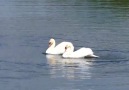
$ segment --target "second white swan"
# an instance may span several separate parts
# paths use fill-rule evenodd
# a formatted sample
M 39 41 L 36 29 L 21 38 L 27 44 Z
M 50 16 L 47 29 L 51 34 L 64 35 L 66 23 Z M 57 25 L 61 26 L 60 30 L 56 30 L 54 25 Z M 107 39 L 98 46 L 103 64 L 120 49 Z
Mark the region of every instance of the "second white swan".
M 83 48 L 78 49 L 80 50 L 74 51 L 74 46 L 71 44 L 67 44 L 65 47 L 65 51 L 62 56 L 64 58 L 84 58 L 89 57 L 94 58 L 99 56 L 94 55 L 93 51 L 91 50 L 93 49 L 83 47 Z

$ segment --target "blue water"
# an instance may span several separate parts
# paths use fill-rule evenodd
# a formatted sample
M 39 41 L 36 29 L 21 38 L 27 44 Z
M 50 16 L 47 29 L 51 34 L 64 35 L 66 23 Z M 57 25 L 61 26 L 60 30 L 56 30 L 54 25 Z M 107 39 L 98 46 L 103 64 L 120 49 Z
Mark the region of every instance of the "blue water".
M 125 0 L 68 0 L 11 0 L 0 0 L 0 89 L 3 90 L 128 90 L 129 88 L 129 26 L 129 1 Z M 63 41 L 69 41 L 73 43 L 76 49 L 83 47 L 88 47 L 93 49 L 94 53 L 101 57 L 93 59 L 64 59 L 60 56 L 56 55 L 47 55 L 41 54 L 45 52 L 48 47 L 48 42 L 51 37 L 55 38 L 56 42 L 59 43 Z

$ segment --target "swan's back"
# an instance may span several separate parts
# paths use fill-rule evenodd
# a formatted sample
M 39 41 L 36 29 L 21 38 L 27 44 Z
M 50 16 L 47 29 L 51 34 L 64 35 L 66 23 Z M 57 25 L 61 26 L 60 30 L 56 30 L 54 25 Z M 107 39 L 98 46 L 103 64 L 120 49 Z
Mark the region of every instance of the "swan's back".
M 71 54 L 71 57 L 77 58 L 81 58 L 89 55 L 93 55 L 93 51 L 89 48 L 82 48 L 76 51 Z
M 69 44 L 74 45 L 70 42 L 62 42 L 55 47 L 55 51 L 56 51 L 61 54 L 63 54 L 65 51 L 65 46 Z
M 58 48 L 64 48 L 65 50 L 65 46 L 68 44 L 73 44 L 70 42 L 62 42 L 55 47 L 56 48 L 60 49 Z

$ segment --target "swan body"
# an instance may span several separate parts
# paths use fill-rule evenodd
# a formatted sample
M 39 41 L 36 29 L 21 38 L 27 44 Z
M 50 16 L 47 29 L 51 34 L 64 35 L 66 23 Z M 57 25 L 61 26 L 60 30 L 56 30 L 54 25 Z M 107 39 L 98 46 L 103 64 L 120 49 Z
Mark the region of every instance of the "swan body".
M 80 50 L 75 51 L 71 48 L 74 48 L 74 46 L 70 45 L 66 45 L 65 49 L 66 49 L 62 56 L 64 58 L 81 58 L 92 57 L 90 58 L 95 57 L 99 57 L 95 55 L 94 54 L 93 52 L 92 49 L 83 47 L 83 48 L 78 49 Z
M 62 42 L 56 46 L 56 43 L 54 39 L 52 39 L 54 38 L 50 39 L 49 44 L 49 46 L 47 50 L 46 49 L 46 54 L 63 54 L 65 51 L 65 46 L 68 44 L 72 45 L 72 43 L 70 42 Z

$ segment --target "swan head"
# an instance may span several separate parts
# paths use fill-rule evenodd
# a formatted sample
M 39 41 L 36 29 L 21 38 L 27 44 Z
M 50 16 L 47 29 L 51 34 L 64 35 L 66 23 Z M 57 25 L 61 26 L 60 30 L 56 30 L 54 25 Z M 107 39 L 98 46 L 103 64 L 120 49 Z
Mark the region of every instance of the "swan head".
M 52 37 L 49 41 L 49 47 L 53 46 L 54 48 L 55 44 L 55 41 Z
M 72 43 L 70 43 L 65 46 L 65 51 L 62 56 L 63 57 L 68 58 L 74 51 L 74 47 Z
M 65 48 L 65 52 L 71 52 L 69 51 L 73 52 L 74 51 L 74 47 L 73 44 L 70 43 L 66 45 Z

